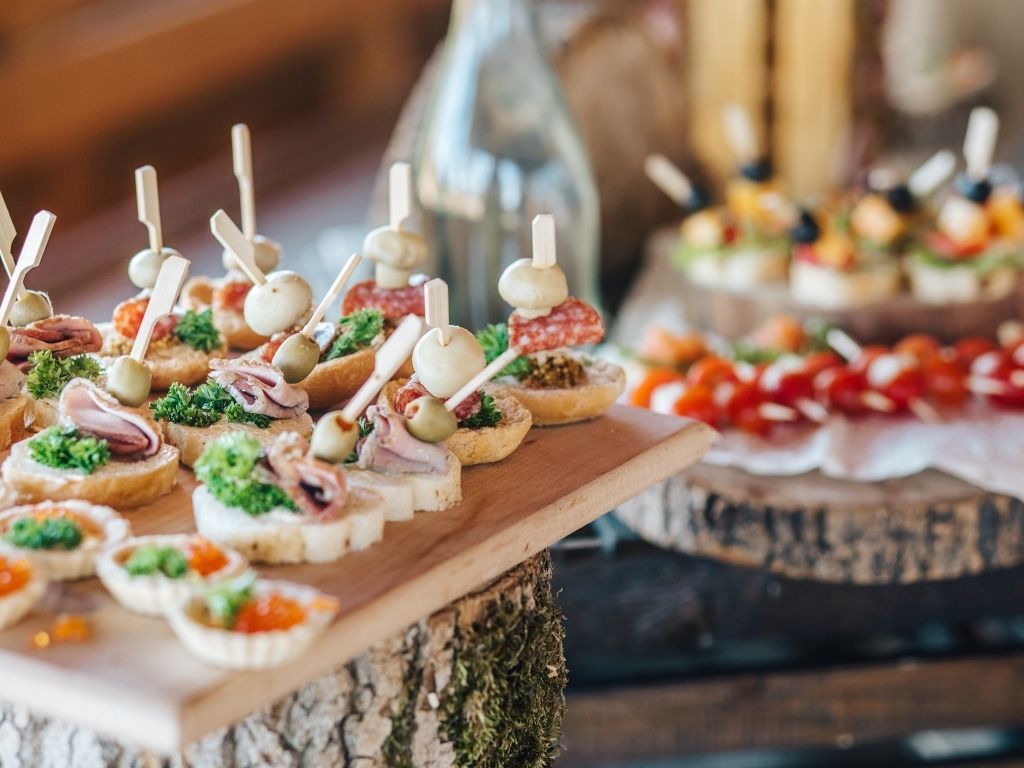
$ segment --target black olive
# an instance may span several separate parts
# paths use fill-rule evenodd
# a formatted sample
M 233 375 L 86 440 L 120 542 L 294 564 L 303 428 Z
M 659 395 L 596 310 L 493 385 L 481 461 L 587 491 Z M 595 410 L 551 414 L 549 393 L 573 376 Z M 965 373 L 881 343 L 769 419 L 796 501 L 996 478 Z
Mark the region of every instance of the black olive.
M 886 197 L 893 210 L 899 213 L 904 214 L 913 212 L 916 207 L 916 201 L 906 184 L 901 183 L 894 186 L 886 192 Z
M 814 243 L 820 237 L 821 231 L 819 225 L 813 214 L 806 210 L 802 210 L 796 224 L 790 229 L 790 237 L 795 243 L 804 244 Z
M 771 161 L 768 157 L 763 157 L 744 164 L 740 168 L 740 174 L 745 178 L 754 182 L 765 182 L 771 179 L 773 173 L 773 169 Z
M 989 197 L 992 191 L 991 183 L 986 178 L 978 179 L 971 178 L 965 174 L 961 174 L 956 178 L 955 187 L 958 193 L 967 199 L 978 204 L 984 204 Z
M 696 212 L 707 208 L 710 204 L 710 198 L 706 191 L 703 187 L 696 185 L 692 185 L 689 198 L 685 204 L 685 209 L 689 212 Z

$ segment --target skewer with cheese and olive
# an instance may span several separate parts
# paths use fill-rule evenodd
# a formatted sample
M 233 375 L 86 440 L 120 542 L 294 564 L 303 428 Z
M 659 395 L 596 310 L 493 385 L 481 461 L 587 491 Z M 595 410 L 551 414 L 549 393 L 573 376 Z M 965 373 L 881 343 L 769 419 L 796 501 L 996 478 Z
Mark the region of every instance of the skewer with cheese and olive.
M 16 327 L 24 326 L 53 316 L 53 306 L 47 294 L 37 291 L 30 291 L 21 286 L 9 318 L 10 323 Z M 4 198 L 0 194 L 0 260 L 9 279 L 13 276 L 15 265 L 12 247 L 17 233 Z
M 156 170 L 148 165 L 135 170 L 135 177 L 138 217 L 139 221 L 147 227 L 149 235 L 149 247 L 135 254 L 129 264 L 129 278 L 134 285 L 143 290 L 152 289 L 160 272 L 161 266 L 169 256 L 182 256 L 177 250 L 165 246 L 163 240 Z
M 938 304 L 975 301 L 985 298 L 998 298 L 1008 295 L 1018 287 L 1020 275 L 1020 244 L 993 236 L 997 231 L 989 206 L 992 190 L 989 173 L 999 127 L 998 116 L 991 109 L 980 107 L 972 111 L 968 124 L 963 151 L 967 171 L 956 179 L 954 192 L 942 205 L 936 218 L 934 231 L 926 233 L 911 250 L 907 267 L 913 294 L 920 300 Z
M 504 271 L 499 282 L 499 293 L 514 309 L 507 324 L 489 326 L 476 334 L 491 366 L 500 366 L 494 384 L 499 393 L 512 396 L 527 408 L 536 426 L 565 424 L 595 418 L 603 414 L 621 394 L 625 386 L 625 374 L 618 365 L 569 348 L 601 342 L 604 336 L 604 325 L 598 312 L 583 300 L 570 296 L 565 275 L 556 262 L 555 222 L 551 215 L 539 215 L 533 221 L 533 258 L 517 260 Z
M 279 243 L 256 232 L 254 180 L 250 130 L 246 124 L 240 122 L 231 128 L 233 169 L 239 186 L 241 219 L 241 230 L 248 242 L 252 245 L 254 262 L 263 274 L 269 272 L 277 268 L 281 261 L 283 249 Z M 225 247 L 222 257 L 223 266 L 228 271 L 237 270 L 236 255 L 230 248 Z

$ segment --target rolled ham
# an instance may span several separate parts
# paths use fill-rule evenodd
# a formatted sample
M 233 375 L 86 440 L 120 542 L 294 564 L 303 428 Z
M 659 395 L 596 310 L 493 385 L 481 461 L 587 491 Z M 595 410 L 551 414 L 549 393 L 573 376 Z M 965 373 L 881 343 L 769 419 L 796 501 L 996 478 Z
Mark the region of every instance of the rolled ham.
M 359 467 L 393 474 L 424 473 L 445 474 L 448 469 L 448 451 L 443 445 L 420 441 L 408 433 L 404 417 L 388 409 L 371 406 L 366 413 L 373 423 L 373 431 L 360 441 L 357 447 Z
M 307 393 L 287 383 L 280 369 L 260 359 L 214 359 L 210 361 L 211 378 L 221 386 L 249 413 L 262 415 L 277 419 L 297 418 L 307 411 L 309 402 Z
M 102 344 L 102 336 L 96 327 L 85 318 L 65 315 L 58 315 L 33 322 L 23 327 L 10 329 L 10 346 L 7 357 L 10 362 L 20 366 L 25 364 L 30 354 L 42 350 L 48 350 L 55 356 L 61 358 L 100 351 Z
M 266 449 L 267 468 L 270 475 L 268 480 L 282 488 L 303 514 L 322 520 L 335 519 L 343 513 L 347 496 L 347 487 L 343 469 L 339 466 L 318 460 L 308 453 L 306 443 L 296 433 L 281 433 Z
M 117 400 L 88 380 L 79 378 L 70 381 L 61 393 L 59 407 L 61 422 L 73 424 L 80 433 L 106 441 L 112 454 L 122 458 L 142 458 L 155 455 L 161 447 L 161 436 L 156 423 L 147 415 L 137 410 L 123 406 Z

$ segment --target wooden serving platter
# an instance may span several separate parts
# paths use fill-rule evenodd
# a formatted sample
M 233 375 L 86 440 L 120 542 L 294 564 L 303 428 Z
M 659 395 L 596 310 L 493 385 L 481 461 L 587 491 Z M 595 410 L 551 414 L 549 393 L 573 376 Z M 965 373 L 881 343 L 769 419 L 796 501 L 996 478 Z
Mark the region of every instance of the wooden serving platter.
M 187 654 L 163 620 L 136 616 L 117 605 L 96 579 L 53 587 L 29 619 L 0 635 L 0 698 L 48 716 L 69 720 L 127 742 L 170 754 L 207 733 L 235 721 L 357 655 L 360 651 L 476 588 L 625 501 L 695 462 L 710 445 L 714 433 L 700 423 L 616 405 L 604 418 L 580 425 L 532 430 L 516 453 L 498 465 L 465 468 L 463 475 L 463 504 L 442 513 L 419 513 L 413 521 L 387 524 L 383 542 L 364 552 L 350 554 L 336 564 L 260 568 L 267 575 L 309 583 L 338 597 L 343 608 L 339 618 L 307 655 L 287 667 L 258 673 L 236 673 L 210 668 Z M 177 490 L 150 506 L 128 513 L 135 534 L 194 531 L 189 495 L 196 481 L 182 469 Z M 33 634 L 50 626 L 57 612 L 87 613 L 95 636 L 87 642 L 33 650 L 29 642 Z

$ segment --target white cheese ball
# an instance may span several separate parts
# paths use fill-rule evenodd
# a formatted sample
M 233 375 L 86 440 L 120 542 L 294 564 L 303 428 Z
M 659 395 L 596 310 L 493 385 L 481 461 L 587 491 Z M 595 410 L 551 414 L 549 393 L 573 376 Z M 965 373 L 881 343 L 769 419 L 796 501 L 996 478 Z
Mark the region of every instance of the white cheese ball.
M 568 298 L 568 287 L 564 272 L 556 265 L 542 270 L 534 267 L 531 259 L 523 258 L 514 262 L 503 272 L 498 285 L 499 293 L 506 302 L 527 314 L 533 310 L 545 314 L 551 308 L 560 304 Z
M 244 320 L 256 333 L 267 336 L 292 328 L 304 317 L 309 310 L 312 300 L 312 291 L 307 281 L 299 275 L 291 271 L 283 270 L 267 275 L 267 282 L 261 285 L 255 285 L 247 294 L 244 304 Z
M 427 244 L 421 236 L 413 232 L 385 227 L 380 227 L 368 233 L 363 242 L 362 256 L 377 265 L 375 276 L 377 282 L 382 288 L 396 289 L 405 287 L 412 272 L 426 262 L 429 256 Z
M 435 328 L 427 332 L 415 346 L 412 356 L 413 366 L 420 381 L 433 396 L 440 399 L 447 399 L 457 392 L 462 386 L 485 367 L 485 359 L 483 351 L 473 334 L 459 326 L 449 326 L 449 343 L 445 346 L 440 345 L 440 331 Z
M 261 272 L 267 273 L 277 268 L 281 261 L 283 250 L 282 246 L 275 241 L 257 234 L 253 239 L 252 243 L 254 250 L 254 260 Z M 224 250 L 222 254 L 222 263 L 225 269 L 239 271 L 240 267 L 237 263 L 234 255 L 228 250 Z

